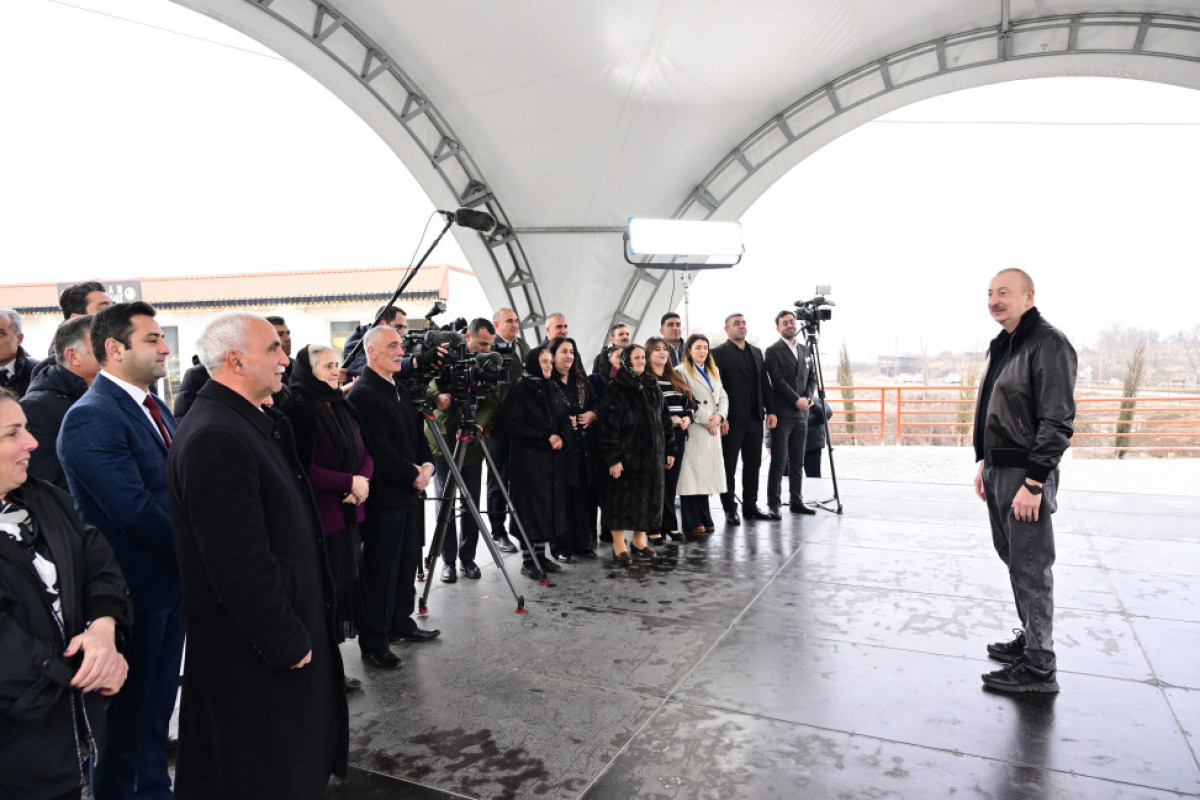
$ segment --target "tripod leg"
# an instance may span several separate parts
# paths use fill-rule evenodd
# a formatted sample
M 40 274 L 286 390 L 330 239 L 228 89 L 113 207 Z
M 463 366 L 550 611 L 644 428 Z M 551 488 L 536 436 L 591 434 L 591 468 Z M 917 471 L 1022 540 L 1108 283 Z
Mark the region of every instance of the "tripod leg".
M 832 500 L 835 504 L 835 513 L 840 515 L 844 512 L 840 498 L 834 460 L 834 449 L 828 423 L 828 417 L 824 415 L 822 422 L 824 429 L 826 446 L 829 452 L 830 472 L 833 490 L 833 496 Z M 809 335 L 809 350 L 816 370 L 819 400 L 824 403 L 826 396 L 826 390 L 821 369 L 820 357 L 816 337 Z M 829 510 L 822 502 L 815 505 Z
M 507 583 L 514 597 L 517 601 L 517 613 L 526 613 L 525 605 L 523 596 L 519 594 L 506 569 L 501 555 L 490 535 L 490 531 L 478 507 L 466 486 L 461 470 L 461 466 L 465 457 L 465 446 L 462 453 L 452 462 L 448 464 L 451 473 L 449 477 L 463 487 L 461 498 L 479 527 L 481 537 L 490 551 L 497 566 Z M 459 445 L 463 444 L 460 438 Z M 483 448 L 485 455 L 487 450 Z
M 418 599 L 418 613 L 422 615 L 427 614 L 427 601 L 431 588 L 438 555 L 441 549 L 450 522 L 453 517 L 453 503 L 459 483 L 453 480 L 447 480 L 440 497 L 436 523 L 428 554 L 424 562 L 428 576 L 423 590 Z M 433 432 L 441 453 L 446 454 L 448 446 L 432 417 L 425 414 L 426 422 L 429 428 Z M 460 457 L 459 451 L 461 443 L 456 444 L 450 464 Z
M 517 512 L 507 488 L 502 480 L 498 482 L 507 507 L 511 515 L 522 541 L 526 547 L 526 551 L 532 555 L 534 551 L 531 541 Z M 533 562 L 539 576 L 539 582 L 549 586 L 548 576 L 538 559 L 534 556 Z M 496 464 L 490 452 L 484 447 L 484 454 L 489 470 L 497 470 Z

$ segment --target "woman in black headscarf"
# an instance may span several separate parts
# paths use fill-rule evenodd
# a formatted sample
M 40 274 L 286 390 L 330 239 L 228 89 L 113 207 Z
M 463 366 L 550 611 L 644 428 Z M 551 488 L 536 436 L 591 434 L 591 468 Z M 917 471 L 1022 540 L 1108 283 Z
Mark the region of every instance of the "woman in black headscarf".
M 322 523 L 329 564 L 337 594 L 338 641 L 356 636 L 361 619 L 362 603 L 360 576 L 361 542 L 359 527 L 364 518 L 364 504 L 369 492 L 369 481 L 373 473 L 373 462 L 364 444 L 356 414 L 338 386 L 338 361 L 334 350 L 329 346 L 307 345 L 295 356 L 290 380 L 291 398 L 287 412 L 294 428 L 297 451 L 302 464 L 306 464 Z M 358 680 L 346 677 L 347 691 L 362 688 Z
M 547 348 L 540 347 L 531 351 L 525 359 L 523 376 L 510 390 L 502 410 L 503 429 L 510 438 L 510 461 L 509 474 L 512 501 L 521 524 L 533 547 L 532 553 L 528 550 L 523 537 L 519 537 L 523 556 L 522 573 L 532 578 L 562 569 L 543 552 L 546 543 L 555 542 L 566 527 L 567 492 L 565 462 L 566 446 L 571 436 L 571 425 L 562 395 L 551 382 L 552 356 Z
M 554 558 L 569 563 L 575 557 L 596 559 L 596 516 L 595 479 L 593 459 L 597 399 L 587 378 L 580 367 L 577 344 L 572 338 L 557 337 L 548 345 L 553 359 L 552 382 L 562 394 L 574 434 L 566 445 L 567 497 L 567 526 L 555 548 Z
M 632 561 L 625 545 L 624 530 L 633 530 L 632 548 L 635 556 L 653 558 L 653 549 L 647 544 L 646 531 L 658 524 L 662 510 L 664 486 L 664 470 L 673 467 L 676 446 L 672 422 L 654 376 L 646 371 L 646 353 L 643 347 L 633 343 L 622 350 L 620 366 L 601 398 L 597 424 L 597 451 L 601 464 L 606 468 L 605 499 L 607 518 L 612 530 L 614 560 L 624 565 Z

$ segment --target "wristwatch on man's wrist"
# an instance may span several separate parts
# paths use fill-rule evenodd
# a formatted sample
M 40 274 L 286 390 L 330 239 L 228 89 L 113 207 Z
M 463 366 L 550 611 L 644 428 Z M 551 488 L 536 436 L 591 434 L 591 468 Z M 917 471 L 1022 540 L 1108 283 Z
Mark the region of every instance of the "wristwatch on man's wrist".
M 1043 494 L 1043 486 L 1034 484 L 1030 482 L 1027 478 L 1024 483 L 1024 488 L 1035 496 Z

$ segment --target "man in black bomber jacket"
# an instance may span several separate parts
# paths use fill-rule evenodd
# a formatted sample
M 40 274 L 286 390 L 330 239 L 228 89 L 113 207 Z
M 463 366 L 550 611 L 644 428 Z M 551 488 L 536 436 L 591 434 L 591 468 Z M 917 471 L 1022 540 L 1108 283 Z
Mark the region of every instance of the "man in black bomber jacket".
M 1053 644 L 1053 565 L 1055 553 L 1051 515 L 1055 510 L 1060 458 L 1070 445 L 1075 411 L 1074 389 L 1077 367 L 1076 353 L 1064 334 L 1044 320 L 1034 304 L 1034 284 L 1029 275 L 1020 269 L 1004 269 L 993 278 L 988 291 L 989 312 L 1004 329 L 990 344 L 987 370 L 979 393 L 974 426 L 974 448 L 979 467 L 975 482 L 976 495 L 987 502 L 994 546 L 1008 569 L 1022 627 L 1013 641 L 989 644 L 988 656 L 1009 666 L 981 677 L 986 688 L 1007 692 L 1058 692 Z

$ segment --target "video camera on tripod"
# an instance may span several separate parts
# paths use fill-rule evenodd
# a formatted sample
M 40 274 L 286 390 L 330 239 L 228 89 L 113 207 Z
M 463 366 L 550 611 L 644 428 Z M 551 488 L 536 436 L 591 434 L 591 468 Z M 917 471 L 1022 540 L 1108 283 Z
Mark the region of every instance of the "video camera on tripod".
M 500 353 L 471 353 L 467 348 L 467 320 L 460 317 L 441 327 L 433 324 L 433 318 L 446 310 L 445 302 L 438 300 L 425 315 L 425 330 L 404 332 L 404 353 L 413 357 L 413 371 L 401 378 L 404 388 L 419 407 L 424 407 L 426 389 L 435 378 L 463 409 L 472 408 L 498 384 L 508 383 L 508 360 Z
M 413 331 L 405 334 L 405 351 L 414 357 L 414 372 L 405 378 L 410 396 L 423 404 L 429 380 L 436 380 L 441 390 L 451 394 L 454 402 L 473 420 L 473 412 L 479 401 L 488 396 L 498 384 L 508 383 L 508 358 L 497 352 L 475 353 L 468 350 L 467 337 L 468 322 L 461 317 L 444 326 L 439 327 L 433 324 L 433 317 L 445 312 L 445 304 L 438 300 L 425 316 L 427 327 L 424 331 Z
M 794 302 L 796 320 L 803 328 L 813 331 L 819 330 L 820 322 L 832 319 L 832 306 L 836 305 L 835 301 L 821 294 L 808 300 Z

